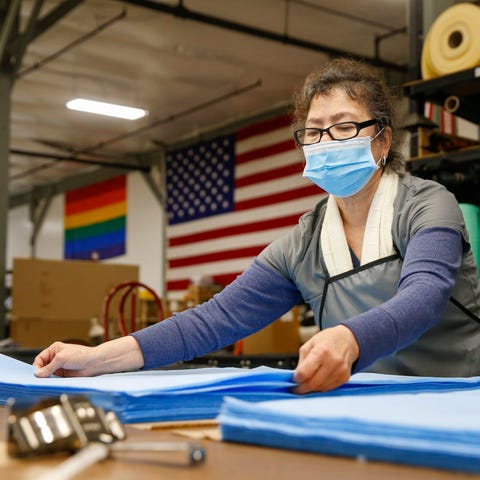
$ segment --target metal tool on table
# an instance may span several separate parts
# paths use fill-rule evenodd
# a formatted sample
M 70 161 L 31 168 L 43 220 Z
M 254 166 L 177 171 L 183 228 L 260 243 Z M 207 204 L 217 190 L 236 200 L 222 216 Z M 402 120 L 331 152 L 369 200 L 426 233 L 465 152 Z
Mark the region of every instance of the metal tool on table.
M 166 454 L 161 458 L 166 462 L 181 463 L 187 465 L 199 464 L 205 460 L 205 450 L 198 444 L 191 442 L 170 442 L 148 441 L 136 442 L 126 441 L 126 430 L 113 411 L 106 411 L 101 407 L 93 405 L 87 396 L 62 394 L 58 399 L 45 399 L 28 409 L 17 412 L 13 409 L 9 416 L 9 439 L 8 446 L 9 454 L 18 457 L 60 452 L 78 452 L 48 474 L 48 480 L 69 478 L 90 465 L 116 452 L 153 452 Z

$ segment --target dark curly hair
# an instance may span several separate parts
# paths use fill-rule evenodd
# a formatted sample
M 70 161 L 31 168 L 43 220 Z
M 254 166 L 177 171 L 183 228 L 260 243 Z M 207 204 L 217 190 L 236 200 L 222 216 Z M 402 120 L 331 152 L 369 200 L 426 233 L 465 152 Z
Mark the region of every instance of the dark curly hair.
M 396 133 L 394 127 L 394 119 L 393 98 L 384 82 L 373 68 L 361 61 L 348 58 L 337 58 L 331 60 L 321 67 L 311 72 L 306 78 L 301 88 L 297 89 L 293 95 L 293 126 L 294 130 L 304 127 L 312 99 L 318 95 L 327 95 L 335 88 L 342 88 L 351 99 L 363 103 L 374 118 L 378 119 L 380 124 L 379 128 L 388 127 L 392 128 L 393 143 L 386 161 L 386 167 L 391 171 L 402 173 L 405 169 L 405 161 L 403 155 L 392 147 L 396 144 Z

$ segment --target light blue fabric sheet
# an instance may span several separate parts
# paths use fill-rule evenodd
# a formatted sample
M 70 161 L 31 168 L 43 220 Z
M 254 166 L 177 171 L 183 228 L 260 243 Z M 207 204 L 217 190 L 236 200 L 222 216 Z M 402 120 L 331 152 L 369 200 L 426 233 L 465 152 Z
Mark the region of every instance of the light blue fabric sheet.
M 103 375 L 95 377 L 63 378 L 56 377 L 44 378 L 35 378 L 33 366 L 0 353 L 0 404 L 4 404 L 12 397 L 19 407 L 29 406 L 41 399 L 58 396 L 62 393 L 86 393 L 98 404 L 104 408 L 114 410 L 123 423 L 214 418 L 218 415 L 225 395 L 252 402 L 283 399 L 295 399 L 299 397 L 291 392 L 293 371 L 266 367 L 250 369 L 234 368 L 211 368 L 144 371 Z M 390 393 L 469 390 L 480 387 L 480 377 L 468 378 L 448 378 L 406 377 L 375 374 L 356 374 L 344 386 L 325 394 L 314 394 L 309 397 L 336 397 Z
M 0 354 L 0 404 L 6 404 L 9 399 L 13 398 L 18 407 L 27 407 L 41 399 L 58 396 L 62 393 L 84 393 L 89 395 L 92 400 L 105 409 L 114 410 L 124 423 L 213 418 L 218 414 L 223 398 L 226 394 L 252 401 L 261 401 L 269 399 L 295 397 L 289 390 L 294 384 L 291 380 L 292 371 L 262 367 L 253 369 L 229 368 L 212 368 L 165 370 L 157 370 L 111 374 L 94 377 L 63 378 L 59 377 L 35 378 L 33 366 L 7 356 Z
M 327 454 L 351 456 L 360 458 L 471 472 L 480 472 L 480 416 L 478 412 L 480 401 L 480 388 L 421 393 L 403 393 L 344 396 L 320 396 L 253 403 L 231 398 L 225 400 L 218 418 L 223 439 L 232 441 Z

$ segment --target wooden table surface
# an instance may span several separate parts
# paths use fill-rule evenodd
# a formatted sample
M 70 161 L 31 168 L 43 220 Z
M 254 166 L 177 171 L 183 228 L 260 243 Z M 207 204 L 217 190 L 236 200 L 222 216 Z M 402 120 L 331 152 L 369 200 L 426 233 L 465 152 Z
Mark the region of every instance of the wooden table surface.
M 312 479 L 319 480 L 354 480 L 427 480 L 466 479 L 479 478 L 480 476 L 432 469 L 358 460 L 350 458 L 337 457 L 232 443 L 206 439 L 197 441 L 206 449 L 206 459 L 204 463 L 192 466 L 165 463 L 165 454 L 146 453 L 136 454 L 118 454 L 91 466 L 73 478 L 78 479 L 106 479 L 125 480 L 129 479 L 206 480 L 267 479 L 284 480 Z M 68 457 L 62 454 L 51 456 L 26 459 L 15 459 L 7 456 L 6 448 L 2 448 L 0 455 L 0 478 L 7 480 L 36 480 L 42 475 L 51 473 L 53 468 L 57 466 Z M 128 427 L 128 441 L 186 441 L 185 437 L 179 434 L 180 430 L 167 428 L 148 430 Z M 195 433 L 197 429 L 190 427 L 188 432 Z

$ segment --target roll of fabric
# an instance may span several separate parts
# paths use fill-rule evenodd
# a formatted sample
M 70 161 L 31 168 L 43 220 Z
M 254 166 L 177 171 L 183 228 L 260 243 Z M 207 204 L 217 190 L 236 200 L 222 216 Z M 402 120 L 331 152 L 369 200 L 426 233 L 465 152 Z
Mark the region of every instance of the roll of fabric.
M 467 230 L 469 234 L 469 239 L 472 251 L 478 267 L 480 264 L 480 208 L 475 205 L 467 203 L 461 203 L 460 205 L 464 218 Z M 480 274 L 480 268 L 479 270 L 479 276 Z
M 480 65 L 480 6 L 470 3 L 459 3 L 447 9 L 437 17 L 428 32 L 423 45 L 421 63 L 422 78 L 429 79 L 448 74 Z

